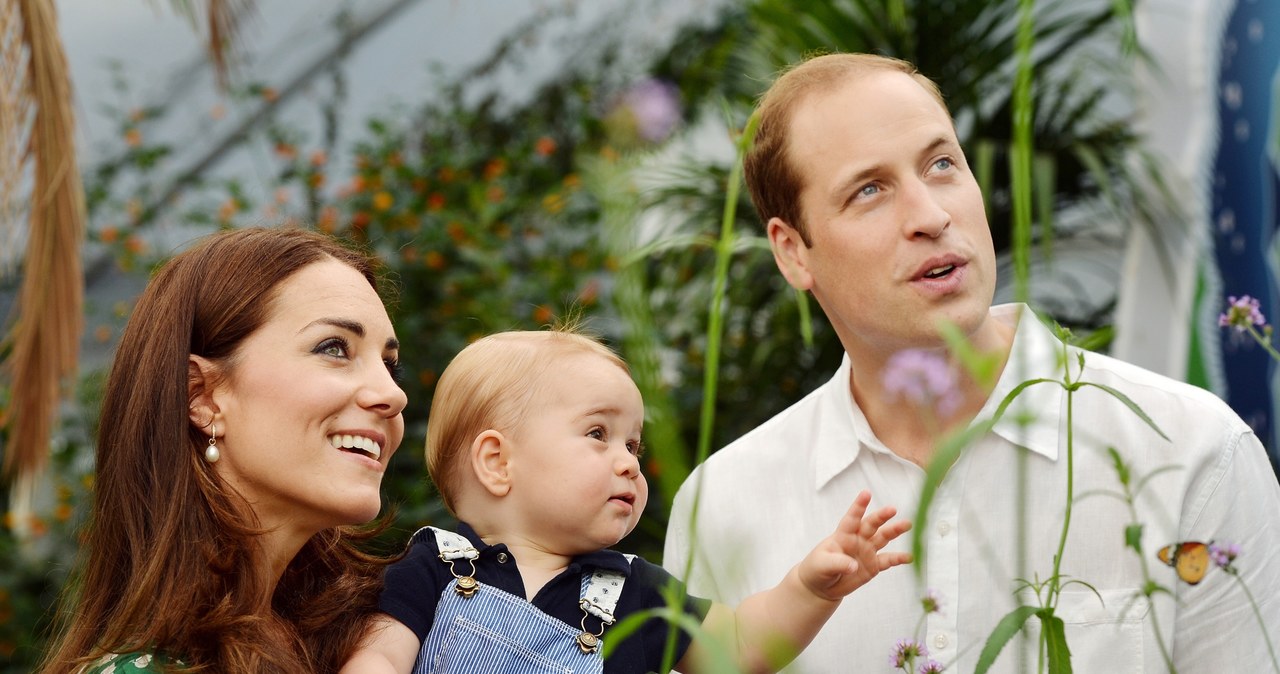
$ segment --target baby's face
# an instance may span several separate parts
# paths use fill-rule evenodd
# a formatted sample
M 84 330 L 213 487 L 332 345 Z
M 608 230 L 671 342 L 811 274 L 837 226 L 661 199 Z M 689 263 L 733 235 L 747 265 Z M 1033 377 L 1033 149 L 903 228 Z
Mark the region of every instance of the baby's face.
M 520 426 L 508 435 L 513 444 L 510 461 L 511 493 L 529 536 L 563 554 L 579 554 L 611 547 L 634 529 L 647 503 L 648 489 L 639 462 L 644 411 L 642 397 L 627 372 L 598 354 L 580 353 L 567 356 L 546 375 Z

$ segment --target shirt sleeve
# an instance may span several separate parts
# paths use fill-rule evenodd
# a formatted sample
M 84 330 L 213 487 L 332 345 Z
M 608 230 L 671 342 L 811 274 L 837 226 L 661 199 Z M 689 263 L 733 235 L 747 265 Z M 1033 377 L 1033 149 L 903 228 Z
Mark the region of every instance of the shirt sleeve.
M 416 537 L 405 557 L 387 568 L 384 579 L 384 586 L 378 601 L 378 608 L 413 631 L 420 640 L 425 640 L 432 626 L 438 602 L 444 587 L 449 581 L 447 569 L 437 556 L 437 550 L 430 540 L 425 540 Z
M 1259 439 L 1251 432 L 1244 431 L 1225 439 L 1215 465 L 1205 465 L 1186 502 L 1193 509 L 1183 529 L 1205 541 L 1222 545 L 1239 544 L 1240 555 L 1231 564 L 1238 576 L 1214 567 L 1198 585 L 1190 586 L 1179 582 L 1177 592 L 1180 608 L 1176 613 L 1173 658 L 1179 672 L 1187 674 L 1206 674 L 1223 670 L 1225 660 L 1237 671 L 1267 671 L 1274 665 L 1264 635 L 1269 635 L 1274 646 L 1280 629 L 1280 487 Z
M 683 583 L 662 568 L 637 557 L 631 563 L 631 574 L 627 581 L 628 585 L 635 584 L 637 590 L 641 592 L 642 609 L 651 609 L 669 605 L 668 596 L 673 597 L 680 602 L 680 609 L 683 614 L 692 617 L 700 624 L 705 618 L 712 604 L 710 600 L 689 596 Z M 691 634 L 661 618 L 654 618 L 645 622 L 639 631 L 647 658 L 646 666 L 651 671 L 667 671 L 660 668 L 665 664 L 673 664 L 681 659 L 691 643 Z M 674 631 L 675 637 L 675 649 L 670 663 L 663 662 L 668 640 Z

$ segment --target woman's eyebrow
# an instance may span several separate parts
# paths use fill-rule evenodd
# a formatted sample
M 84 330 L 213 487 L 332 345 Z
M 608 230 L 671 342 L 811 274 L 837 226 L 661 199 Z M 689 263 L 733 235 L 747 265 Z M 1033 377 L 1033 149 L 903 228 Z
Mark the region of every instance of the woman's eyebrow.
M 347 319 L 326 317 L 315 320 L 303 327 L 299 332 L 302 332 L 317 325 L 327 325 L 336 327 L 350 332 L 361 338 L 365 337 L 366 333 L 365 327 L 359 322 Z M 400 341 L 394 337 L 389 337 L 384 344 L 384 350 L 398 350 L 400 347 Z
M 316 319 L 299 330 L 300 333 L 316 325 L 328 325 L 340 328 L 350 332 L 361 338 L 365 337 L 366 331 L 363 325 L 359 322 L 347 319 L 326 317 L 324 318 Z

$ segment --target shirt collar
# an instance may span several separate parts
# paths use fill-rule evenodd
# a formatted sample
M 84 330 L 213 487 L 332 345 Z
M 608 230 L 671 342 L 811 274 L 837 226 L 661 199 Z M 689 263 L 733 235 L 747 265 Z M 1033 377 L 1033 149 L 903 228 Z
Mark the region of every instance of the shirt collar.
M 1055 461 L 1059 455 L 1060 425 L 1064 390 L 1061 385 L 1062 375 L 1063 343 L 1025 303 L 999 305 L 992 308 L 990 317 L 1017 328 L 1009 357 L 992 393 L 975 419 L 980 420 L 990 419 L 1007 396 L 1023 382 L 1036 379 L 1049 380 L 1023 389 L 994 426 L 993 432 L 1008 441 Z
M 569 565 L 570 569 L 575 566 L 579 569 L 588 568 L 615 571 L 629 577 L 631 568 L 630 561 L 624 554 L 613 550 L 607 549 L 578 555 L 572 558 Z M 469 524 L 459 521 L 456 532 L 467 538 L 480 554 L 481 559 L 486 559 L 501 552 L 507 552 L 507 546 L 502 543 L 491 545 L 486 544 Z
M 813 425 L 823 431 L 813 437 L 815 488 L 819 489 L 857 460 L 862 450 L 893 454 L 874 434 L 862 411 L 853 399 L 850 386 L 851 366 L 846 353 L 837 371 L 820 392 L 816 419 L 824 423 Z M 1061 380 L 1062 342 L 1039 320 L 1020 320 L 1023 314 L 1037 318 L 1026 304 L 1017 303 L 992 306 L 989 313 L 991 318 L 1015 327 L 1015 335 L 1009 358 L 991 395 L 975 419 L 991 419 L 1002 400 L 1023 381 L 1039 378 Z M 1062 387 L 1047 381 L 1024 389 L 993 428 L 995 434 L 1016 445 L 1024 447 L 1051 460 L 1057 460 Z M 1020 420 L 1034 420 L 1024 425 Z

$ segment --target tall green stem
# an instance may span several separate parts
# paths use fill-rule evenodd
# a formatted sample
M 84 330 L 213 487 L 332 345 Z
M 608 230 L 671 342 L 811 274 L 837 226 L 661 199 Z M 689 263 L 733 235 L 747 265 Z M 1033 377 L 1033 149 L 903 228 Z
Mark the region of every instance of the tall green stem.
M 1031 190 L 1032 124 L 1033 113 L 1031 88 L 1032 72 L 1031 52 L 1034 42 L 1034 0 L 1021 0 L 1019 7 L 1019 24 L 1017 36 L 1017 68 L 1012 101 L 1013 107 L 1012 147 L 1010 153 L 1010 166 L 1013 213 L 1012 251 L 1015 273 L 1015 301 L 1026 303 L 1029 298 L 1029 258 L 1031 247 L 1031 232 L 1032 195 Z M 1016 517 L 1017 539 L 1015 551 L 1015 562 L 1019 576 L 1025 577 L 1028 566 L 1027 543 L 1029 524 L 1026 517 L 1028 496 L 1028 460 L 1025 452 L 1018 452 L 1016 471 L 1017 475 L 1016 496 L 1018 504 Z M 1018 649 L 1020 671 L 1027 671 L 1026 649 Z M 1022 368 L 1025 363 L 1016 363 L 1016 367 Z
M 1280 674 L 1280 659 L 1277 659 L 1277 655 L 1273 644 L 1267 631 L 1265 622 L 1252 593 L 1237 572 L 1232 571 L 1231 574 L 1236 580 L 1246 595 L 1260 627 L 1272 661 L 1273 667 L 1278 674 Z

